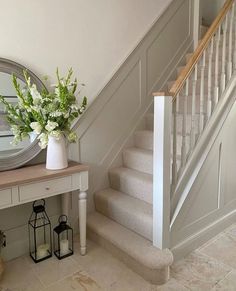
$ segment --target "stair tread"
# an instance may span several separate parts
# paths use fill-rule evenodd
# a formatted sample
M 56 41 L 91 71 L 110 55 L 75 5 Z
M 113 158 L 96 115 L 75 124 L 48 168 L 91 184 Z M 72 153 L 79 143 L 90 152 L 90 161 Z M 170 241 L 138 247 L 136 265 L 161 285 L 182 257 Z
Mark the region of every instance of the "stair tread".
M 120 167 L 116 168 L 112 168 L 109 172 L 110 182 L 111 187 L 114 189 L 119 190 L 131 196 L 142 200 L 147 202 L 148 203 L 152 204 L 153 179 L 153 175 L 149 174 L 135 170 L 124 167 Z
M 153 151 L 151 150 L 135 147 L 131 147 L 126 149 L 123 151 L 123 162 L 125 167 L 140 171 L 145 173 L 152 174 L 153 168 Z
M 144 149 L 136 147 L 130 147 L 123 150 L 126 152 L 138 153 L 143 154 L 148 156 L 152 156 L 153 155 L 153 151 L 151 150 Z
M 119 191 L 115 190 L 111 188 L 106 189 L 102 190 L 95 193 L 95 202 L 96 210 L 104 215 L 126 227 L 152 241 L 152 219 L 153 221 L 152 212 L 152 205 L 142 200 L 138 199 Z
M 112 220 L 97 212 L 89 214 L 87 222 L 89 229 L 96 233 L 100 236 L 107 240 L 113 245 L 124 252 L 136 261 L 151 269 L 161 269 L 171 265 L 173 262 L 173 256 L 171 252 L 167 249 L 161 250 L 153 246 L 151 241 L 150 241 L 130 230 L 126 228 Z
M 116 172 L 114 173 L 120 174 L 126 176 L 128 175 L 139 178 L 144 179 L 149 182 L 151 183 L 152 181 L 152 177 L 154 177 L 150 174 L 149 174 L 132 169 L 131 169 L 124 167 L 116 167 L 118 168 L 113 168 L 108 171 L 111 172 Z
M 148 135 L 153 138 L 153 136 L 154 132 L 150 130 L 139 130 L 141 131 L 136 131 L 135 135 L 136 134 L 143 135 L 143 136 Z M 181 119 L 183 118 L 183 114 L 180 114 L 180 112 L 177 116 L 177 118 L 181 118 Z M 186 118 L 191 118 L 191 114 L 186 114 Z M 179 137 L 182 137 L 182 133 L 177 133 L 178 138 Z M 187 136 L 191 134 L 187 132 L 187 134 L 186 132 Z M 196 115 L 200 115 L 198 114 L 196 113 Z M 149 133 L 146 132 L 149 131 Z M 151 149 L 150 151 L 152 152 Z
M 136 147 L 145 149 L 149 150 L 153 150 L 153 131 L 151 130 L 147 130 L 148 129 L 144 130 L 139 130 L 135 132 L 134 137 L 135 145 Z
M 142 212 L 144 214 L 152 218 L 152 205 L 141 200 L 133 197 L 122 192 L 115 190 L 111 188 L 106 188 L 95 193 L 96 197 L 99 196 L 103 196 L 108 202 L 114 202 L 117 204 L 121 205 L 124 209 L 128 210 L 132 209 L 132 211 Z

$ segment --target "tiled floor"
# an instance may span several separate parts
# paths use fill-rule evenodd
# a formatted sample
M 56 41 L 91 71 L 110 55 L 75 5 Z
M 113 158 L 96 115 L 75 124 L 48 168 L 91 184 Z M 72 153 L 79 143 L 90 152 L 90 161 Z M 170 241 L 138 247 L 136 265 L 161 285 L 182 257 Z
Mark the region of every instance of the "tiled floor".
M 6 271 L 3 279 L 0 285 L 0 291 L 87 291 L 173 291 L 182 291 L 191 290 L 202 291 L 215 290 L 236 291 L 236 224 L 229 228 L 184 259 L 174 264 L 171 270 L 171 279 L 167 284 L 157 287 L 150 284 L 129 269 L 122 263 L 102 248 L 88 240 L 88 251 L 87 255 L 82 257 L 78 252 L 79 246 L 76 242 L 76 254 L 59 262 L 55 257 L 35 265 L 28 256 L 22 257 L 14 260 L 7 263 Z

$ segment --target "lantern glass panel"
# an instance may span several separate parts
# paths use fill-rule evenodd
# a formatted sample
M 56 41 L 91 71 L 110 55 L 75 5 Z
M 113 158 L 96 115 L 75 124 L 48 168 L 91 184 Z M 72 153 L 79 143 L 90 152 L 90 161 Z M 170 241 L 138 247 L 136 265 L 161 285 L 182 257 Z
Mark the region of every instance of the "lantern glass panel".
M 29 229 L 29 247 L 30 255 L 32 258 L 36 263 L 46 259 L 52 256 L 52 252 L 51 231 L 51 224 L 47 214 L 45 211 L 45 201 L 43 200 L 43 204 L 37 205 L 35 204 L 39 201 L 35 201 L 33 205 L 33 211 L 30 218 L 28 225 Z
M 71 256 L 73 253 L 73 230 L 67 223 L 67 218 L 65 215 L 61 215 L 59 219 L 59 224 L 58 226 L 54 228 L 54 253 L 57 257 L 58 259 L 62 259 L 66 257 Z

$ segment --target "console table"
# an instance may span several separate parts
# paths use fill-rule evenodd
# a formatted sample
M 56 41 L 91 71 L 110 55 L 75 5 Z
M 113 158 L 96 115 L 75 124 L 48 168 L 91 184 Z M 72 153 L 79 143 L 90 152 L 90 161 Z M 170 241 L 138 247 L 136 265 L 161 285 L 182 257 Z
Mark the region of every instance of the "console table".
M 81 255 L 86 255 L 86 200 L 87 196 L 86 192 L 88 189 L 88 166 L 71 161 L 69 164 L 68 168 L 60 170 L 48 170 L 45 168 L 45 164 L 40 164 L 31 166 L 27 166 L 17 169 L 8 171 L 0 172 L 0 209 L 8 208 L 30 202 L 36 200 L 62 194 L 62 209 L 64 214 L 68 215 L 69 211 L 69 197 L 67 193 L 75 190 L 79 190 L 78 198 L 79 214 L 80 245 Z

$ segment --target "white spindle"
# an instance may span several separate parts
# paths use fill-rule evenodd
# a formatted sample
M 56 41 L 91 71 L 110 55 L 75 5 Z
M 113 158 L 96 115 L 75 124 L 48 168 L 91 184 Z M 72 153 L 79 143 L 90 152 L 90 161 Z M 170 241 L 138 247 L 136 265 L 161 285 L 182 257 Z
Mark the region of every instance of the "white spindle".
M 228 20 L 228 13 L 222 27 L 223 29 L 223 41 L 222 52 L 222 56 L 221 79 L 221 93 L 225 90 L 226 82 L 225 63 L 226 65 L 226 38 L 227 34 Z
M 187 101 L 189 93 L 189 79 L 187 78 L 185 87 L 185 91 L 182 98 L 183 98 L 183 110 L 182 127 L 182 138 L 181 155 L 181 168 L 182 170 L 186 163 L 187 153 L 187 139 L 186 141 L 187 133 L 187 108 L 188 104 Z
M 216 105 L 217 105 L 219 97 L 219 84 L 218 80 L 219 70 L 219 49 L 220 39 L 221 31 L 221 27 L 219 26 L 216 37 L 216 46 L 215 63 L 215 78 L 214 95 L 214 109 Z
M 195 66 L 193 79 L 192 82 L 192 100 L 191 117 L 191 127 L 190 140 L 190 144 L 191 152 L 194 150 L 196 137 L 195 134 L 195 129 L 196 121 L 195 123 L 196 113 L 196 91 L 197 81 L 198 69 L 198 65 L 196 64 Z
M 199 134 L 200 136 L 202 132 L 204 127 L 204 87 L 205 83 L 204 85 L 205 78 L 204 80 L 205 69 L 205 65 L 206 51 L 204 51 L 203 54 L 201 62 L 201 72 L 200 89 L 200 106 L 199 125 Z
M 231 78 L 232 74 L 232 54 L 233 38 L 233 29 L 234 13 L 234 7 L 232 7 L 230 15 L 230 19 L 229 34 L 229 46 L 228 55 L 227 72 L 227 81 Z
M 235 8 L 235 4 L 233 4 L 234 18 L 234 26 L 233 24 L 234 28 L 234 55 L 233 60 L 234 64 L 233 67 L 235 71 L 236 69 L 236 15 Z
M 178 95 L 176 99 L 173 103 L 173 130 L 172 135 L 173 133 L 172 148 L 172 190 L 174 190 L 177 182 L 177 114 L 176 109 L 178 100 L 177 100 L 179 96 Z
M 211 42 L 209 49 L 209 56 L 208 73 L 208 88 L 207 105 L 207 119 L 208 121 L 212 113 L 212 65 L 213 53 L 214 41 L 212 37 Z

